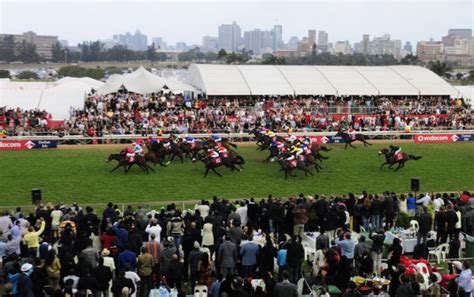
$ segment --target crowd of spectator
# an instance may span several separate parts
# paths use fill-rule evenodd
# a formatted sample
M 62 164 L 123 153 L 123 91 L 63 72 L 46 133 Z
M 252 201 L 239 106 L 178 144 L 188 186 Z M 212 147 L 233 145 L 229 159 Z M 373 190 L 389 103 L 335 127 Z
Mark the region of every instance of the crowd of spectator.
M 346 296 L 360 296 L 349 277 L 356 275 L 369 277 L 380 273 L 391 282 L 387 293 L 391 296 L 417 296 L 424 292 L 440 288 L 435 276 L 428 285 L 414 275 L 405 273 L 406 267 L 400 265 L 402 248 L 397 238 L 388 250 L 387 269 L 381 272 L 381 267 L 385 231 L 396 225 L 404 225 L 402 217 L 413 218 L 419 222 L 418 239 L 419 246 L 427 245 L 426 233 L 433 229 L 437 232 L 437 244 L 448 242 L 451 247 L 448 259 L 459 259 L 459 232 L 474 234 L 474 199 L 466 192 L 456 194 L 428 193 L 419 196 L 390 193 L 374 194 L 363 193 L 338 196 L 306 196 L 302 194 L 284 200 L 270 196 L 259 201 L 252 199 L 233 202 L 215 197 L 211 202 L 202 200 L 193 210 L 179 209 L 174 203 L 156 211 L 142 206 L 135 208 L 128 206 L 123 210 L 110 202 L 99 217 L 90 206 L 40 204 L 29 214 L 18 208 L 12 212 L 4 212 L 0 219 L 0 249 L 5 296 L 178 296 L 198 290 L 213 297 L 277 296 L 295 296 L 313 285 L 320 286 L 321 296 L 328 296 L 324 289 L 335 285 Z M 466 282 L 472 275 L 468 262 L 456 263 L 454 273 L 459 274 L 450 285 L 451 292 L 471 293 L 472 287 Z M 307 233 L 316 231 L 320 233 L 312 247 L 304 239 Z M 366 243 L 364 236 L 358 236 L 362 229 L 369 232 L 367 236 L 374 242 L 370 248 Z M 306 251 L 308 248 L 315 251 L 311 258 Z
M 45 111 L 27 111 L 20 109 L 6 109 L 0 116 L 4 123 L 3 128 L 11 135 L 53 134 L 62 135 L 82 135 L 89 136 L 134 134 L 178 133 L 207 133 L 246 132 L 256 125 L 262 125 L 279 132 L 286 131 L 290 128 L 295 131 L 333 131 L 338 129 L 341 120 L 348 122 L 355 130 L 363 131 L 406 130 L 408 125 L 410 130 L 451 129 L 473 129 L 474 121 L 470 107 L 463 99 L 450 99 L 446 97 L 425 97 L 417 98 L 373 96 L 369 97 L 301 97 L 215 98 L 203 100 L 193 100 L 178 95 L 168 94 L 151 94 L 145 95 L 130 93 L 117 93 L 103 96 L 96 93 L 88 95 L 83 109 L 71 109 L 70 114 L 63 127 L 48 128 L 49 114 Z

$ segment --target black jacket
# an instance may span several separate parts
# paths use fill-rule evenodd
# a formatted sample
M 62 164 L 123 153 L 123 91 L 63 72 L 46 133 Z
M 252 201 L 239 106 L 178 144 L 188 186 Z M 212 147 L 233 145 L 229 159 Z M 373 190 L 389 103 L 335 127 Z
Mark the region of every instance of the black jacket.
M 419 226 L 419 230 L 418 232 L 423 235 L 426 235 L 431 230 L 432 220 L 431 215 L 427 213 L 424 213 L 420 215 L 418 219 Z
M 112 278 L 112 273 L 109 267 L 101 265 L 100 265 L 93 269 L 92 274 L 96 279 L 97 283 L 97 288 L 100 290 L 107 290 L 109 287 L 109 283 Z
M 288 265 L 293 266 L 301 265 L 301 264 L 304 260 L 304 249 L 301 243 L 299 242 L 291 242 L 288 247 L 287 252 L 287 261 Z
M 136 290 L 132 280 L 125 277 L 120 277 L 114 281 L 111 290 L 113 295 L 116 296 L 122 296 L 122 289 L 126 287 L 130 288 L 131 289 L 130 294 L 131 296 Z

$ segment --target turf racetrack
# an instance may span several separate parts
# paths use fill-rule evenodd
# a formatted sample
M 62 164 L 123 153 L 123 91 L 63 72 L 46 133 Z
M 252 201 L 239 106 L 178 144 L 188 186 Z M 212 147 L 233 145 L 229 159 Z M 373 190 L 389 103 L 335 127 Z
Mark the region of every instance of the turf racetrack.
M 126 177 L 121 169 L 111 174 L 107 172 L 115 166 L 111 163 L 106 165 L 105 161 L 109 153 L 116 153 L 117 149 L 98 146 L 91 148 L 77 148 L 53 150 L 7 151 L 0 152 L 0 206 L 30 205 L 31 188 L 41 188 L 43 192 L 43 201 L 59 202 L 100 203 L 111 201 L 118 203 L 209 199 L 214 195 L 228 198 L 265 197 L 270 193 L 277 196 L 285 196 L 303 193 L 310 195 L 319 194 L 340 194 L 365 190 L 373 193 L 384 191 L 409 192 L 410 177 L 421 177 L 421 191 L 449 191 L 474 190 L 474 144 L 465 143 L 445 144 L 424 144 L 402 143 L 403 152 L 424 157 L 418 161 L 408 161 L 405 167 L 398 172 L 386 168 L 379 172 L 379 165 L 384 161 L 384 157 L 377 154 L 378 150 L 388 144 L 376 144 L 366 148 L 357 143 L 357 149 L 344 150 L 342 145 L 331 145 L 332 151 L 323 154 L 330 157 L 322 165 L 324 169 L 321 173 L 305 177 L 302 171 L 295 170 L 296 177 L 290 177 L 286 181 L 277 163 L 264 164 L 260 162 L 268 155 L 268 151 L 260 152 L 256 150 L 254 145 L 239 147 L 238 151 L 246 159 L 245 171 L 232 173 L 229 169 L 221 167 L 217 169 L 224 177 L 218 177 L 211 171 L 206 179 L 203 178 L 204 166 L 202 162 L 193 163 L 186 159 L 184 164 L 175 161 L 167 168 L 155 166 L 156 172 L 147 176 L 137 167 L 133 167 Z

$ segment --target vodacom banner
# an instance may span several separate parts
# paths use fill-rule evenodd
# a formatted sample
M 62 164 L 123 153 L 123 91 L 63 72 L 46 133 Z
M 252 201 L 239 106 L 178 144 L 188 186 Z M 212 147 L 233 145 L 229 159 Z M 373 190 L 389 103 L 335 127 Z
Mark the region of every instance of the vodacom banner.
M 57 148 L 57 143 L 59 143 L 55 140 L 47 140 L 43 141 L 37 140 L 30 141 L 32 140 L 0 140 L 0 151 L 3 150 L 23 150 L 40 149 L 53 148 Z
M 455 142 L 459 140 L 459 137 L 455 134 L 415 134 L 414 137 L 414 142 L 417 143 L 446 143 Z

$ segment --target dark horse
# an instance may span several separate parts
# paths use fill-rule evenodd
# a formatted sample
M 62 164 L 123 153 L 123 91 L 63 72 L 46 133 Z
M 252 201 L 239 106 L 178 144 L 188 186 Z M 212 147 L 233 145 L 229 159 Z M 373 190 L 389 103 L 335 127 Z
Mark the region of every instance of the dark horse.
M 214 169 L 223 166 L 230 168 L 233 171 L 241 171 L 234 165 L 236 164 L 232 158 L 230 157 L 225 158 L 221 158 L 220 157 L 221 161 L 220 163 L 215 163 L 209 158 L 204 154 L 200 154 L 202 155 L 198 155 L 198 159 L 204 163 L 205 165 L 205 171 L 204 178 L 207 177 L 209 171 L 211 170 L 217 175 L 221 177 L 223 176 Z M 193 160 L 194 163 L 197 160 Z
M 294 169 L 299 169 L 305 172 L 305 176 L 312 175 L 314 175 L 309 169 L 305 161 L 297 160 L 293 160 L 296 161 L 296 166 L 292 166 L 289 161 L 285 160 L 285 156 L 280 156 L 279 158 L 279 162 L 281 167 L 280 171 L 283 171 L 285 174 L 285 179 L 287 179 L 289 175 L 293 177 L 296 176 L 291 174 Z
M 117 166 L 110 171 L 110 173 L 114 172 L 116 170 L 120 167 L 124 167 L 125 174 L 127 174 L 131 167 L 136 164 L 138 167 L 146 173 L 149 174 L 149 170 L 154 171 L 152 172 L 156 171 L 146 163 L 145 157 L 138 155 L 136 155 L 133 162 L 129 162 L 124 154 L 111 154 L 108 158 L 107 163 L 112 161 L 113 160 L 119 161 L 118 162 Z
M 349 133 L 339 131 L 335 136 L 337 137 L 341 137 L 345 144 L 345 148 L 346 150 L 349 144 L 352 148 L 356 148 L 352 145 L 352 142 L 359 141 L 364 143 L 364 146 L 371 145 L 371 144 L 366 141 L 366 136 L 362 134 L 359 133 L 355 134 L 355 138 L 353 139 Z
M 406 153 L 400 153 L 402 154 L 402 158 L 400 160 L 396 160 L 394 155 L 386 148 L 383 148 L 383 149 L 379 151 L 379 155 L 385 155 L 386 160 L 387 161 L 380 166 L 381 171 L 384 165 L 388 165 L 391 170 L 393 165 L 398 164 L 397 168 L 394 170 L 396 171 L 400 170 L 399 169 L 404 167 L 406 162 L 410 160 L 418 160 L 422 158 L 422 156 L 416 156 L 410 155 Z

